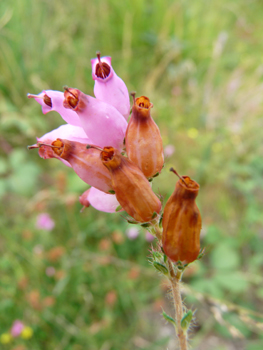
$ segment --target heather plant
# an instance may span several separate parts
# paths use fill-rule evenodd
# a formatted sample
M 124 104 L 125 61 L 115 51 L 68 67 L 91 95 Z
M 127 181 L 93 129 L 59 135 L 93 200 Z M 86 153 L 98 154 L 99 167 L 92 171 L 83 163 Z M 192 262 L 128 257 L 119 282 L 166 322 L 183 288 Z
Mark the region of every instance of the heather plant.
M 135 97 L 134 91 L 130 121 L 126 121 L 129 117 L 129 96 L 127 87 L 114 71 L 111 64 L 111 57 L 102 57 L 98 51 L 96 59 L 92 59 L 92 76 L 95 81 L 94 93 L 95 98 L 85 94 L 78 89 L 65 87 L 64 93 L 56 91 L 43 91 L 37 95 L 28 94 L 28 98 L 34 98 L 42 107 L 43 114 L 55 110 L 67 123 L 37 139 L 37 143 L 29 147 L 29 149 L 39 149 L 39 154 L 43 159 L 55 158 L 72 168 L 83 181 L 92 187 L 84 192 L 80 197 L 81 204 L 85 207 L 92 206 L 101 211 L 112 213 L 122 211 L 128 223 L 140 225 L 148 230 L 157 240 L 156 247 L 151 250 L 150 262 L 157 271 L 169 279 L 176 314 L 174 318 L 163 311 L 164 319 L 174 324 L 180 350 L 188 350 L 188 330 L 191 324 L 192 312 L 183 305 L 180 288 L 180 284 L 183 273 L 189 264 L 202 257 L 200 246 L 201 216 L 195 202 L 200 186 L 188 176 L 181 177 L 172 167 L 171 169 L 179 178 L 174 192 L 162 210 L 162 194 L 157 195 L 153 192 L 151 184 L 160 173 L 165 165 L 162 138 L 158 127 L 151 116 L 150 111 L 153 105 L 147 96 Z
M 92 68 L 86 59 L 99 48 L 113 57 L 114 69 L 131 90 L 137 90 L 136 97 L 146 94 L 154 105 L 150 113 L 160 129 L 164 147 L 165 167 L 152 183 L 154 193 L 164 196 L 163 207 L 175 188 L 175 176 L 168 170 L 172 166 L 201 185 L 197 200 L 202 216 L 202 245 L 207 253 L 202 259 L 190 264 L 184 272 L 181 287 L 185 304 L 189 310 L 186 320 L 192 317 L 191 345 L 194 350 L 257 350 L 262 349 L 262 249 L 262 95 L 262 5 L 260 1 L 234 0 L 210 1 L 134 1 L 101 0 L 97 2 L 63 1 L 1 0 L 0 5 L 0 199 L 1 220 L 0 253 L 1 284 L 0 293 L 0 347 L 6 350 L 35 349 L 84 350 L 88 346 L 93 350 L 137 349 L 157 350 L 175 348 L 173 323 L 160 318 L 162 307 L 168 317 L 174 317 L 164 274 L 155 272 L 147 263 L 152 236 L 148 229 L 137 224 L 129 224 L 123 218 L 123 211 L 108 214 L 92 209 L 98 202 L 90 189 L 90 207 L 79 214 L 78 194 L 84 193 L 88 186 L 69 167 L 54 159 L 47 162 L 37 157 L 37 152 L 27 151 L 25 145 L 31 144 L 33 139 L 62 124 L 55 111 L 42 116 L 39 104 L 31 103 L 25 98 L 26 93 L 52 89 L 61 90 L 63 84 L 74 86 L 92 96 Z M 12 329 L 16 319 L 29 328 L 23 336 L 13 337 Z M 157 249 L 155 237 L 152 245 Z

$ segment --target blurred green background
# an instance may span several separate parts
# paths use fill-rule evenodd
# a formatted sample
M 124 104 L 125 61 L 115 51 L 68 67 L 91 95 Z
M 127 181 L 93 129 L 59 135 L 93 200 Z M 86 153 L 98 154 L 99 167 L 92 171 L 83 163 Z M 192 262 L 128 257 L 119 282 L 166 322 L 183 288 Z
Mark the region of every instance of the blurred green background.
M 263 39 L 263 4 L 261 0 L 154 0 L 148 1 L 90 0 L 0 0 L 0 206 L 1 210 L 0 265 L 0 350 L 94 350 L 175 349 L 174 330 L 161 318 L 162 306 L 168 314 L 173 315 L 165 281 L 148 264 L 150 246 L 141 227 L 139 237 L 133 240 L 127 237 L 128 223 L 118 214 L 104 214 L 89 208 L 81 214 L 78 196 L 88 188 L 70 169 L 54 159 L 46 161 L 39 158 L 37 152 L 25 149 L 38 137 L 59 126 L 63 121 L 55 111 L 42 116 L 40 105 L 26 97 L 27 92 L 38 93 L 44 89 L 62 90 L 63 85 L 78 88 L 88 94 L 93 94 L 90 60 L 99 49 L 102 55 L 111 55 L 114 70 L 126 83 L 129 91 L 136 90 L 138 95 L 148 95 L 154 105 L 152 113 L 161 130 L 164 146 L 173 145 L 175 149 L 161 174 L 154 182 L 154 188 L 167 199 L 174 189 L 176 178 L 168 169 L 173 166 L 181 173 L 193 177 L 201 186 L 198 203 L 203 218 L 202 247 L 206 247 L 206 257 L 191 266 L 185 274 L 185 304 L 197 312 L 191 335 L 193 350 L 261 350 L 263 346 L 263 286 L 262 282 L 263 260 L 263 187 L 262 183 L 263 167 Z M 19 319 L 34 332 L 17 338 L 7 337 L 13 322 Z M 48 212 L 56 226 L 50 231 L 36 227 L 37 217 Z

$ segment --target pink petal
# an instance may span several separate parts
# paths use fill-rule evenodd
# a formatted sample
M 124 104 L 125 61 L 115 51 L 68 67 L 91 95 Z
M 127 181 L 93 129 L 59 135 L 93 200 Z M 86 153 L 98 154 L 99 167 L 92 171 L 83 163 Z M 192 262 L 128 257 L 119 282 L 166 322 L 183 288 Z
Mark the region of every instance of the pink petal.
M 123 148 L 123 142 L 127 126 L 127 122 L 123 116 L 112 106 L 104 102 L 85 94 L 79 90 L 70 88 L 63 93 L 65 94 L 64 107 L 75 110 L 79 116 L 83 128 L 85 132 L 92 141 L 95 144 L 101 147 L 111 146 L 120 150 Z M 72 96 L 75 96 L 75 107 L 72 106 Z
M 59 113 L 64 120 L 68 123 L 75 126 L 81 126 L 81 124 L 78 116 L 74 111 L 64 108 L 63 104 L 64 98 L 64 93 L 59 91 L 49 90 L 43 90 L 40 94 L 36 95 L 34 95 L 28 94 L 28 98 L 35 98 L 36 101 L 42 106 L 42 110 L 43 114 L 45 114 L 51 111 L 55 111 Z M 51 100 L 52 107 L 51 107 L 44 102 L 44 97 L 45 95 L 49 97 Z
M 58 138 L 66 139 L 70 141 L 74 141 L 89 144 L 91 141 L 87 136 L 83 129 L 80 127 L 68 124 L 64 124 L 39 138 L 36 140 L 44 142 L 46 138 L 47 139 L 54 141 Z
M 55 226 L 55 222 L 52 219 L 48 213 L 42 213 L 38 215 L 37 219 L 36 226 L 38 229 L 42 229 L 47 231 L 51 231 Z
M 11 328 L 11 335 L 14 337 L 18 337 L 20 335 L 24 328 L 25 327 L 23 323 L 19 320 L 15 320 Z
M 92 70 L 92 77 L 95 81 L 94 90 L 94 95 L 99 99 L 115 107 L 125 118 L 127 120 L 129 116 L 130 112 L 130 101 L 128 89 L 122 79 L 117 76 L 113 69 L 111 65 L 111 57 L 101 57 L 100 62 L 106 62 L 110 68 L 110 72 L 108 76 L 104 78 L 100 77 L 96 75 L 96 66 L 99 64 L 99 59 L 98 57 L 91 60 Z
M 132 227 L 128 229 L 127 228 L 126 233 L 127 237 L 131 240 L 132 240 L 136 239 L 139 235 L 139 229 L 135 227 Z
M 81 203 L 86 205 L 88 203 L 94 207 L 96 209 L 100 211 L 111 213 L 115 213 L 117 208 L 121 205 L 119 203 L 117 200 L 115 195 L 111 194 L 107 194 L 93 187 L 91 187 L 91 188 L 83 193 L 81 197 Z
M 151 242 L 156 238 L 148 231 L 146 231 L 145 236 L 146 241 Z
M 175 150 L 175 147 L 172 145 L 171 144 L 167 145 L 164 149 L 164 156 L 166 157 L 170 157 L 174 154 Z

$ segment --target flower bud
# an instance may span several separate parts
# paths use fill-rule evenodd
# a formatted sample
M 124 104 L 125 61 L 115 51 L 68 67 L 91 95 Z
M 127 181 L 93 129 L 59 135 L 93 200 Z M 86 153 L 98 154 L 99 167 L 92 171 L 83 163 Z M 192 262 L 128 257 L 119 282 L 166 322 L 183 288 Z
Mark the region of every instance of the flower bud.
M 98 57 L 91 60 L 92 70 L 92 77 L 95 82 L 94 89 L 94 93 L 95 97 L 115 107 L 125 118 L 127 120 L 129 116 L 130 112 L 130 103 L 128 90 L 125 84 L 122 79 L 117 76 L 113 69 L 111 65 L 111 57 L 100 57 L 100 53 L 98 51 L 97 56 Z
M 163 222 L 163 235 L 162 237 L 163 249 L 166 255 L 174 262 L 180 261 L 184 264 L 187 264 L 197 259 L 200 249 L 201 216 L 198 208 L 195 202 L 195 198 L 197 197 L 199 189 L 199 185 L 187 176 L 183 176 L 177 181 L 174 192 L 168 200 L 164 210 L 162 224 Z
M 64 93 L 59 91 L 49 90 L 43 90 L 40 94 L 36 95 L 28 94 L 28 98 L 33 98 L 42 106 L 42 110 L 43 114 L 45 114 L 51 111 L 55 111 L 59 113 L 64 120 L 68 123 L 75 126 L 81 126 L 81 123 L 78 116 L 75 112 L 65 108 L 63 105 L 64 97 Z
M 76 173 L 83 181 L 92 186 L 106 193 L 112 190 L 111 181 L 111 177 L 110 173 L 103 165 L 100 159 L 100 151 L 94 148 L 87 149 L 85 144 L 80 143 L 63 139 L 58 139 L 53 142 L 51 146 L 55 158 L 61 158 L 69 162 L 73 169 Z
M 109 144 L 118 149 L 122 149 L 127 123 L 124 117 L 111 105 L 85 94 L 77 89 L 67 88 L 64 93 L 64 107 L 70 109 L 71 109 L 77 113 L 80 119 L 81 124 L 87 136 L 91 139 L 93 143 L 101 147 L 104 147 Z
M 101 159 L 103 164 L 107 167 L 111 174 L 112 180 L 112 187 L 115 192 L 117 200 L 125 211 L 138 222 L 146 222 L 151 220 L 161 209 L 161 202 L 152 190 L 151 186 L 139 168 L 128 159 L 126 157 L 122 156 L 120 152 L 112 147 L 104 147 L 104 149 L 101 153 Z
M 126 149 L 129 159 L 139 167 L 148 179 L 161 171 L 164 163 L 163 149 L 162 140 L 159 129 L 150 114 L 150 110 L 153 106 L 148 97 L 142 96 L 135 99 L 134 95 L 134 101 L 131 118 L 128 125 L 125 138 Z

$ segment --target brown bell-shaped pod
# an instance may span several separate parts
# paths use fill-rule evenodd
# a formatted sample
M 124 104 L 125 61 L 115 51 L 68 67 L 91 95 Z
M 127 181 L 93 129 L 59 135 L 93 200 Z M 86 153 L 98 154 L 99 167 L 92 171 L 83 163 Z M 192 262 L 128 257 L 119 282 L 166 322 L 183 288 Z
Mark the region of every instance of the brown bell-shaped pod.
M 200 212 L 195 202 L 199 189 L 199 184 L 187 176 L 182 176 L 177 182 L 173 193 L 167 202 L 164 209 L 162 222 L 163 226 L 163 232 L 162 239 L 163 249 L 166 255 L 174 262 L 180 261 L 184 264 L 190 263 L 197 259 L 200 249 L 200 237 L 201 225 L 202 225 Z
M 111 181 L 111 177 L 110 173 L 103 165 L 100 158 L 100 150 L 93 148 L 89 148 L 88 150 L 85 144 L 79 142 L 71 141 L 64 139 L 56 139 L 51 145 L 52 150 L 54 154 L 54 157 L 66 160 L 72 167 L 75 172 L 83 181 L 92 186 L 104 192 L 109 193 L 109 191 L 112 191 Z
M 112 180 L 112 187 L 115 192 L 117 200 L 125 211 L 138 222 L 146 222 L 152 220 L 154 216 L 160 212 L 161 208 L 161 203 L 159 199 L 152 190 L 151 186 L 146 178 L 140 169 L 126 157 L 122 156 L 120 152 L 112 147 L 104 147 L 104 149 L 101 153 L 101 159 L 106 168 L 110 171 Z
M 150 111 L 153 106 L 148 97 L 142 96 L 135 99 L 135 95 L 133 93 L 133 100 L 132 113 L 126 132 L 125 141 L 127 154 L 130 160 L 139 167 L 148 179 L 161 171 L 164 163 L 163 147 L 161 135 L 158 127 L 151 116 Z

